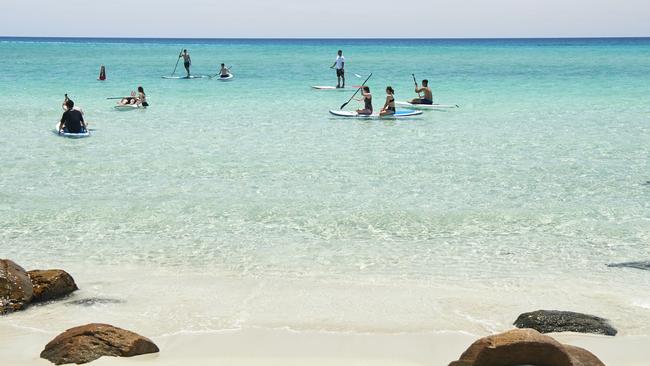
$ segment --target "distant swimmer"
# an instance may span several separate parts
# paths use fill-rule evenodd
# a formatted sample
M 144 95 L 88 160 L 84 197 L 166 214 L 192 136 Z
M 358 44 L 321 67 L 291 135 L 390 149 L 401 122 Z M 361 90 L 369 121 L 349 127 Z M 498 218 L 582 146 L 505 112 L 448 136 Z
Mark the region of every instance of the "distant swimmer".
M 381 111 L 380 112 L 380 116 L 394 115 L 396 111 L 395 105 L 394 90 L 390 85 L 386 89 L 386 93 L 387 95 L 385 103 Z
M 132 91 L 130 97 L 125 97 L 117 104 L 124 105 L 137 105 L 145 107 L 148 107 L 149 105 L 146 99 L 146 95 L 142 86 L 137 87 L 137 93 Z
M 72 133 L 81 133 L 86 132 L 87 127 L 83 117 L 83 114 L 78 110 L 74 108 L 74 103 L 71 99 L 67 99 L 66 104 L 66 110 L 63 114 L 60 121 L 59 128 L 59 132 Z
M 220 73 L 220 77 L 223 78 L 229 77 L 231 75 L 230 70 L 230 69 L 226 67 L 224 63 L 221 63 Z
M 338 50 L 337 55 L 337 56 L 334 63 L 330 68 L 336 68 L 337 81 L 337 85 L 336 88 L 345 88 L 345 73 L 344 69 L 345 63 L 345 58 L 343 54 L 342 50 Z
M 189 54 L 185 48 L 180 56 L 179 54 L 179 58 L 182 57 L 184 61 L 184 66 L 186 70 L 188 79 L 190 77 L 190 73 L 191 59 Z
M 422 82 L 422 87 L 418 87 L 417 81 L 415 84 L 415 92 L 420 96 L 412 100 L 410 104 L 422 104 L 429 105 L 433 104 L 432 92 L 428 85 L 428 80 L 424 79 Z M 422 93 L 424 94 L 422 97 Z
M 362 98 L 360 99 L 355 99 L 358 101 L 363 101 L 364 103 L 364 108 L 362 109 L 357 110 L 356 112 L 361 115 L 371 115 L 373 112 L 372 99 L 372 95 L 370 92 L 370 88 L 367 86 L 363 86 L 362 91 Z
M 98 80 L 102 81 L 106 79 L 106 73 L 105 66 L 103 65 L 100 66 L 100 71 L 99 75 Z

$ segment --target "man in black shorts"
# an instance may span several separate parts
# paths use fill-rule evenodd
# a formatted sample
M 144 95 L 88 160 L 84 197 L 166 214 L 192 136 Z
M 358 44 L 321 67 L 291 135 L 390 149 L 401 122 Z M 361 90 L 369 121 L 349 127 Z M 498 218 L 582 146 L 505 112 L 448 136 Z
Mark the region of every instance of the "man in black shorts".
M 337 56 L 334 63 L 330 68 L 336 68 L 337 81 L 337 85 L 336 88 L 345 88 L 345 79 L 344 70 L 345 58 L 342 54 L 342 50 L 338 50 L 337 55 Z M 341 83 L 342 80 L 342 85 Z
M 418 87 L 417 82 L 415 85 L 415 91 L 419 97 L 412 100 L 410 104 L 418 104 L 429 105 L 433 104 L 433 98 L 431 89 L 428 85 L 428 79 L 424 79 L 422 82 L 422 87 Z
M 59 128 L 59 132 L 74 133 L 81 133 L 86 132 L 86 124 L 83 118 L 82 113 L 78 110 L 74 109 L 74 103 L 72 100 L 68 99 L 66 103 L 67 110 L 63 114 L 60 123 Z
M 183 57 L 184 61 L 184 66 L 186 70 L 188 79 L 190 77 L 190 73 L 191 59 L 189 54 L 186 49 L 184 49 L 182 54 L 178 58 Z

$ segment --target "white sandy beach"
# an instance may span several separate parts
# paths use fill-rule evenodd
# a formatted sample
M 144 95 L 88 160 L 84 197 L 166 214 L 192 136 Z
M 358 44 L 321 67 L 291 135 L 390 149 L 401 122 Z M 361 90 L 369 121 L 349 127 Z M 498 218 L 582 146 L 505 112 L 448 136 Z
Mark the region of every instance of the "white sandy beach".
M 245 329 L 231 331 L 186 333 L 155 338 L 152 339 L 161 349 L 160 353 L 129 358 L 104 357 L 91 364 L 96 365 L 213 365 L 217 364 L 250 366 L 263 365 L 350 365 L 382 365 L 403 366 L 426 365 L 446 365 L 457 358 L 478 336 L 456 332 L 397 334 L 367 334 L 312 332 L 298 332 L 282 329 Z M 551 335 L 561 342 L 585 348 L 596 354 L 607 366 L 647 366 L 650 358 L 650 338 L 643 336 L 624 336 L 612 337 L 566 333 Z M 38 333 L 25 329 L 10 329 L 0 326 L 0 357 L 5 365 L 27 366 L 46 365 L 51 363 L 38 357 L 44 345 L 56 335 L 47 333 Z

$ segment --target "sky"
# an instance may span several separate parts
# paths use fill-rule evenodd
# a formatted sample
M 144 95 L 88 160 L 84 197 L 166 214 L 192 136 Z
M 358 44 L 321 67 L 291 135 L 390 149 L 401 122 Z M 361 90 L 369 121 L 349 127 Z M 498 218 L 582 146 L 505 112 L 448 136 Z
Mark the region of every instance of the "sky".
M 86 37 L 245 38 L 453 38 L 586 37 L 650 36 L 650 0 L 458 0 L 454 1 L 430 0 L 397 1 L 393 0 L 236 0 L 232 1 L 184 0 L 175 2 L 160 0 L 112 0 L 108 1 L 86 0 L 0 0 L 0 36 Z

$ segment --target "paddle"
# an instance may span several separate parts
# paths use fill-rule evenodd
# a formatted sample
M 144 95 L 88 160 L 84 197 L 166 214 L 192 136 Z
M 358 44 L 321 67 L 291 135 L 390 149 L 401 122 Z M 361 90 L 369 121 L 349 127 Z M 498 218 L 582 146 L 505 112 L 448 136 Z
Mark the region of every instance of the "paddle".
M 370 74 L 362 84 L 355 92 L 352 96 L 347 102 L 342 105 L 341 104 L 340 110 L 341 110 L 355 97 L 359 90 L 363 89 L 362 88 L 368 80 L 369 80 L 372 75 L 372 73 L 370 73 Z
M 171 75 L 172 76 L 174 75 L 176 70 L 182 54 L 183 50 L 181 49 L 180 53 L 179 51 L 179 56 L 178 56 L 176 64 L 173 71 Z
M 124 97 L 108 97 L 105 99 L 110 100 L 114 100 L 126 98 Z
M 418 84 L 414 74 L 412 74 L 413 79 L 416 87 L 416 89 Z

